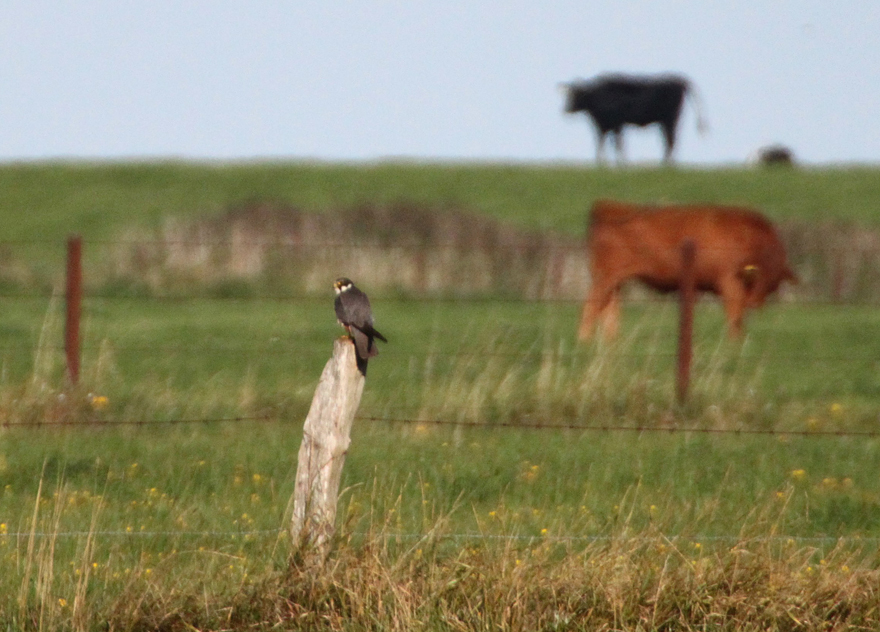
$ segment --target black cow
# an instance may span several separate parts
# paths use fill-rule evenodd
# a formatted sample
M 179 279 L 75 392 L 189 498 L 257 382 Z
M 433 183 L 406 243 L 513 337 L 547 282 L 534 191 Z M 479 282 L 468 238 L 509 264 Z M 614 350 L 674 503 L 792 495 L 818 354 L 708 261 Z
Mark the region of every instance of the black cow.
M 670 162 L 676 139 L 676 130 L 685 95 L 690 93 L 698 118 L 698 128 L 701 132 L 705 128 L 691 83 L 683 77 L 671 74 L 652 76 L 634 76 L 618 74 L 605 74 L 588 81 L 581 80 L 563 85 L 567 91 L 566 113 L 573 113 L 582 111 L 592 117 L 598 132 L 597 161 L 603 161 L 605 135 L 613 133 L 619 162 L 623 160 L 623 147 L 622 132 L 624 124 L 633 124 L 643 127 L 656 122 L 662 127 L 665 141 L 664 162 Z

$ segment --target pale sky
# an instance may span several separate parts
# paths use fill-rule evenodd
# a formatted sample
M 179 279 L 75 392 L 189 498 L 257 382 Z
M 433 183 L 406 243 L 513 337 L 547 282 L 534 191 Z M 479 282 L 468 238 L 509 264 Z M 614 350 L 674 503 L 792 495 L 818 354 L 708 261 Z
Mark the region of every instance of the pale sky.
M 697 135 L 693 107 L 685 105 L 676 157 L 680 163 L 698 165 L 741 163 L 760 146 L 783 142 L 806 163 L 880 163 L 880 4 L 875 0 L 765 0 L 745 3 L 740 0 L 501 1 L 465 0 L 390 2 L 316 0 L 248 1 L 134 0 L 2 0 L 0 10 L 0 161 L 67 159 L 273 159 L 353 161 L 390 159 L 523 162 L 594 161 L 595 133 L 583 115 L 565 116 L 558 83 L 610 71 L 641 73 L 679 71 L 695 83 L 711 131 Z M 661 155 L 660 132 L 655 128 L 629 130 L 625 136 L 629 158 L 635 162 L 656 161 Z

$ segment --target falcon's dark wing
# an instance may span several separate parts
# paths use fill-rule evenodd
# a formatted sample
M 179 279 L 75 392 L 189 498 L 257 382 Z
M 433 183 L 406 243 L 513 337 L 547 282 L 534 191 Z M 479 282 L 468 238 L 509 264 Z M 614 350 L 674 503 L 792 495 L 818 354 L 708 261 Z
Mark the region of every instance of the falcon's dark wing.
M 386 338 L 373 327 L 373 320 L 369 297 L 344 278 L 345 283 L 342 290 L 337 294 L 334 305 L 337 318 L 349 333 L 355 345 L 358 365 L 362 373 L 366 374 L 367 360 L 379 354 L 374 338 L 387 342 Z

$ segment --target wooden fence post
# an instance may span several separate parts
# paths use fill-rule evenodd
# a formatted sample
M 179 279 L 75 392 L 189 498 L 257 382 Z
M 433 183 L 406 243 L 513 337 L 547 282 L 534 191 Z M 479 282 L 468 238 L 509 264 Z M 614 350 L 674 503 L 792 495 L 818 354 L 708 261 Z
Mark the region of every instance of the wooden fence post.
M 80 321 L 82 297 L 82 238 L 77 235 L 71 235 L 67 243 L 66 314 L 65 337 L 65 349 L 68 379 L 73 386 L 77 386 L 80 366 Z
M 695 241 L 688 239 L 681 244 L 682 270 L 679 292 L 680 310 L 677 372 L 677 393 L 678 403 L 686 402 L 689 387 L 692 353 L 693 317 L 695 296 L 695 272 L 694 267 L 696 252 Z
M 335 340 L 332 356 L 323 371 L 304 425 L 303 438 L 298 457 L 291 532 L 293 547 L 309 554 L 317 553 L 321 560 L 327 555 L 334 531 L 338 492 L 344 460 L 350 443 L 350 430 L 362 396 L 365 379 L 357 367 L 354 344 L 347 336 Z

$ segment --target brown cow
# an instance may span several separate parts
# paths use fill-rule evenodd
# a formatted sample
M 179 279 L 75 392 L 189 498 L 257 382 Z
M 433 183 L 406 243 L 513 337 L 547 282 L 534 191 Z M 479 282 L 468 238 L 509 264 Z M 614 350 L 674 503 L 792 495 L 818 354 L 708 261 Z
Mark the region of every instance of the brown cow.
M 744 309 L 760 307 L 768 295 L 776 291 L 783 280 L 797 283 L 797 278 L 788 266 L 784 247 L 773 225 L 759 213 L 745 208 L 707 205 L 648 206 L 600 199 L 593 206 L 589 221 L 588 248 L 592 286 L 584 305 L 579 331 L 580 340 L 589 339 L 598 320 L 602 319 L 606 338 L 616 335 L 619 325 L 619 294 L 622 283 L 634 278 L 661 292 L 677 291 L 682 273 L 681 244 L 689 238 L 696 244 L 695 277 L 697 290 L 715 293 L 722 298 L 730 335 L 741 335 Z

